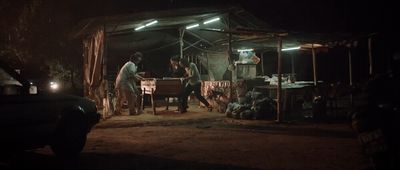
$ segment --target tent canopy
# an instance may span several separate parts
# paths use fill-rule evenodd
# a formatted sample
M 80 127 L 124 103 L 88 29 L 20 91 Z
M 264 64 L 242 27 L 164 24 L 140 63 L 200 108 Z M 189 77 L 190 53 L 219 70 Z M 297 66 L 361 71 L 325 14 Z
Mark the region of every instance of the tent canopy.
M 238 49 L 252 49 L 256 52 L 276 51 L 277 47 L 277 36 L 283 36 L 282 48 L 296 47 L 301 46 L 303 50 L 309 50 L 312 44 L 319 44 L 313 46 L 316 48 L 324 48 L 333 46 L 354 44 L 353 41 L 365 35 L 336 33 L 324 34 L 319 33 L 289 32 L 272 26 L 252 15 L 251 11 L 247 11 L 239 6 L 228 6 L 221 7 L 218 6 L 210 7 L 185 8 L 156 11 L 147 11 L 130 14 L 111 16 L 106 16 L 86 19 L 79 23 L 71 35 L 74 38 L 86 38 L 90 36 L 100 28 L 104 29 L 105 55 L 108 65 L 110 65 L 112 70 L 117 70 L 126 60 L 127 56 L 134 51 L 141 51 L 145 56 L 146 60 L 144 64 L 146 68 L 151 67 L 152 72 L 156 72 L 156 75 L 160 75 L 165 71 L 168 60 L 172 55 L 180 55 L 182 50 L 183 56 L 203 56 L 212 53 L 219 53 L 223 55 L 227 55 L 229 44 L 229 33 L 231 33 L 231 46 L 234 57 L 238 55 Z M 205 25 L 204 22 L 215 18 L 219 18 L 219 20 Z M 158 22 L 139 30 L 136 30 L 141 27 L 154 21 Z M 194 24 L 199 24 L 197 28 L 187 29 L 187 27 Z M 183 42 L 181 47 L 180 37 Z
M 327 36 L 319 34 L 312 34 L 291 33 L 287 34 L 284 30 L 274 28 L 263 21 L 258 19 L 249 12 L 237 6 L 231 6 L 227 7 L 188 8 L 150 12 L 144 12 L 132 14 L 94 18 L 88 19 L 81 22 L 77 27 L 72 36 L 75 38 L 84 36 L 89 34 L 98 28 L 104 26 L 107 39 L 109 52 L 124 53 L 128 51 L 137 50 L 145 52 L 154 52 L 158 50 L 167 49 L 169 50 L 174 49 L 179 50 L 179 39 L 180 35 L 179 30 L 185 30 L 184 37 L 184 45 L 185 53 L 202 50 L 222 51 L 226 51 L 228 46 L 228 33 L 232 33 L 232 46 L 233 50 L 251 48 L 255 50 L 276 50 L 277 42 L 275 37 L 278 35 L 287 35 L 283 40 L 283 48 L 298 46 L 305 43 L 316 43 L 325 44 L 336 39 L 350 38 L 346 35 L 336 36 L 331 35 Z M 203 22 L 217 17 L 221 19 L 217 21 L 209 24 L 203 24 Z M 156 20 L 157 23 L 139 30 L 135 29 L 152 22 Z M 199 27 L 191 29 L 184 29 L 188 26 L 199 23 Z

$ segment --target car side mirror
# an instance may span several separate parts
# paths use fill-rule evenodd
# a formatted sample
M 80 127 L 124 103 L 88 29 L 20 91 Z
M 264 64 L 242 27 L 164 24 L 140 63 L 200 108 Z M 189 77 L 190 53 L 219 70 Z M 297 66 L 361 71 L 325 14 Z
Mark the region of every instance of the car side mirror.
M 37 94 L 37 86 L 31 85 L 29 89 L 29 94 Z

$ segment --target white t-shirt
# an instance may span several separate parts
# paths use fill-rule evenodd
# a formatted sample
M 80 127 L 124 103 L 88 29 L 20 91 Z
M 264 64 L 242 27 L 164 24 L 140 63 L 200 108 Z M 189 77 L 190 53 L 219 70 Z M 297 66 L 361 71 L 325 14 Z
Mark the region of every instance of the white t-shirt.
M 137 72 L 137 67 L 134 62 L 128 61 L 120 70 L 118 75 L 116 79 L 116 88 L 119 88 L 127 90 L 135 91 L 136 85 L 134 80 L 135 80 L 134 78 Z
M 189 67 L 185 69 L 189 77 L 191 76 L 193 77 L 189 78 L 188 82 L 190 85 L 194 85 L 198 83 L 201 83 L 201 79 L 200 74 L 197 68 L 196 64 L 192 63 L 190 63 Z

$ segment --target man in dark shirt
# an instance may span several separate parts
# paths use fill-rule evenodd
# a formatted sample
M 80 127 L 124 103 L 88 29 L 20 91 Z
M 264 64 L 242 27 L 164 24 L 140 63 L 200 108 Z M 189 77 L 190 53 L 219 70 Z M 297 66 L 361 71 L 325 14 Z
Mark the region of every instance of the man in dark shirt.
M 180 57 L 176 55 L 170 58 L 170 59 L 169 76 L 175 78 L 180 78 L 185 76 L 185 72 L 184 68 L 179 65 L 179 63 Z

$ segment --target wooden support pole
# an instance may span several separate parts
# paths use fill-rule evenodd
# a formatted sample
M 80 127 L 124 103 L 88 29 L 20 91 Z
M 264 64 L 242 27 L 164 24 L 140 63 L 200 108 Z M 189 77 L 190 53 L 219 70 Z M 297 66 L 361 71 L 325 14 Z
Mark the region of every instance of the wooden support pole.
M 229 65 L 233 64 L 232 57 L 232 33 L 229 33 L 228 36 L 228 53 Z M 232 102 L 233 102 L 233 74 L 234 76 L 233 72 L 236 70 L 233 70 L 231 75 L 230 82 L 230 90 L 229 101 Z M 232 14 L 228 14 L 228 19 L 227 24 L 228 30 L 230 30 L 231 24 L 230 19 L 230 15 Z
M 349 81 L 350 89 L 353 85 L 353 81 L 352 72 L 352 59 L 351 50 L 350 46 L 348 50 L 349 70 Z M 350 94 L 350 104 L 352 108 L 353 105 L 353 96 L 351 92 Z
M 351 50 L 349 47 L 348 52 L 348 62 L 349 66 L 348 64 L 349 70 L 349 85 L 351 86 L 353 85 L 352 70 L 352 59 Z
M 313 70 L 313 76 L 314 86 L 318 85 L 317 84 L 317 77 L 316 68 L 317 70 L 316 65 L 316 56 L 315 51 L 314 44 L 312 44 L 312 54 Z
M 371 76 L 373 73 L 373 67 L 372 52 L 372 39 L 370 36 L 368 39 L 368 46 L 369 62 L 369 75 Z
M 277 96 L 277 122 L 282 122 L 283 118 L 282 107 L 281 105 L 282 101 L 282 93 L 281 95 L 282 89 L 281 91 L 282 85 L 282 77 L 281 73 L 282 69 L 282 49 L 282 37 L 279 36 L 278 39 L 277 51 L 278 55 L 278 68 L 277 72 L 278 76 Z
M 199 67 L 200 76 L 202 73 L 202 64 L 201 60 L 198 55 L 196 57 L 199 64 L 198 68 Z
M 293 76 L 295 72 L 294 58 L 293 54 L 290 54 L 291 60 L 291 72 Z
M 110 107 L 107 107 L 113 105 L 108 101 L 112 101 L 111 100 L 108 94 L 110 91 L 108 86 L 109 84 L 107 77 L 108 72 L 107 74 L 108 67 L 107 69 L 108 63 L 108 36 L 104 24 L 103 29 L 103 70 L 103 77 L 102 84 L 100 85 L 104 86 L 104 96 L 101 96 L 103 107 L 103 117 L 104 119 L 108 118 L 111 113 L 113 113 L 113 110 L 110 110 Z M 111 109 L 113 109 L 112 107 Z
M 262 75 L 264 76 L 265 75 L 264 70 L 264 52 L 261 52 L 261 65 Z

